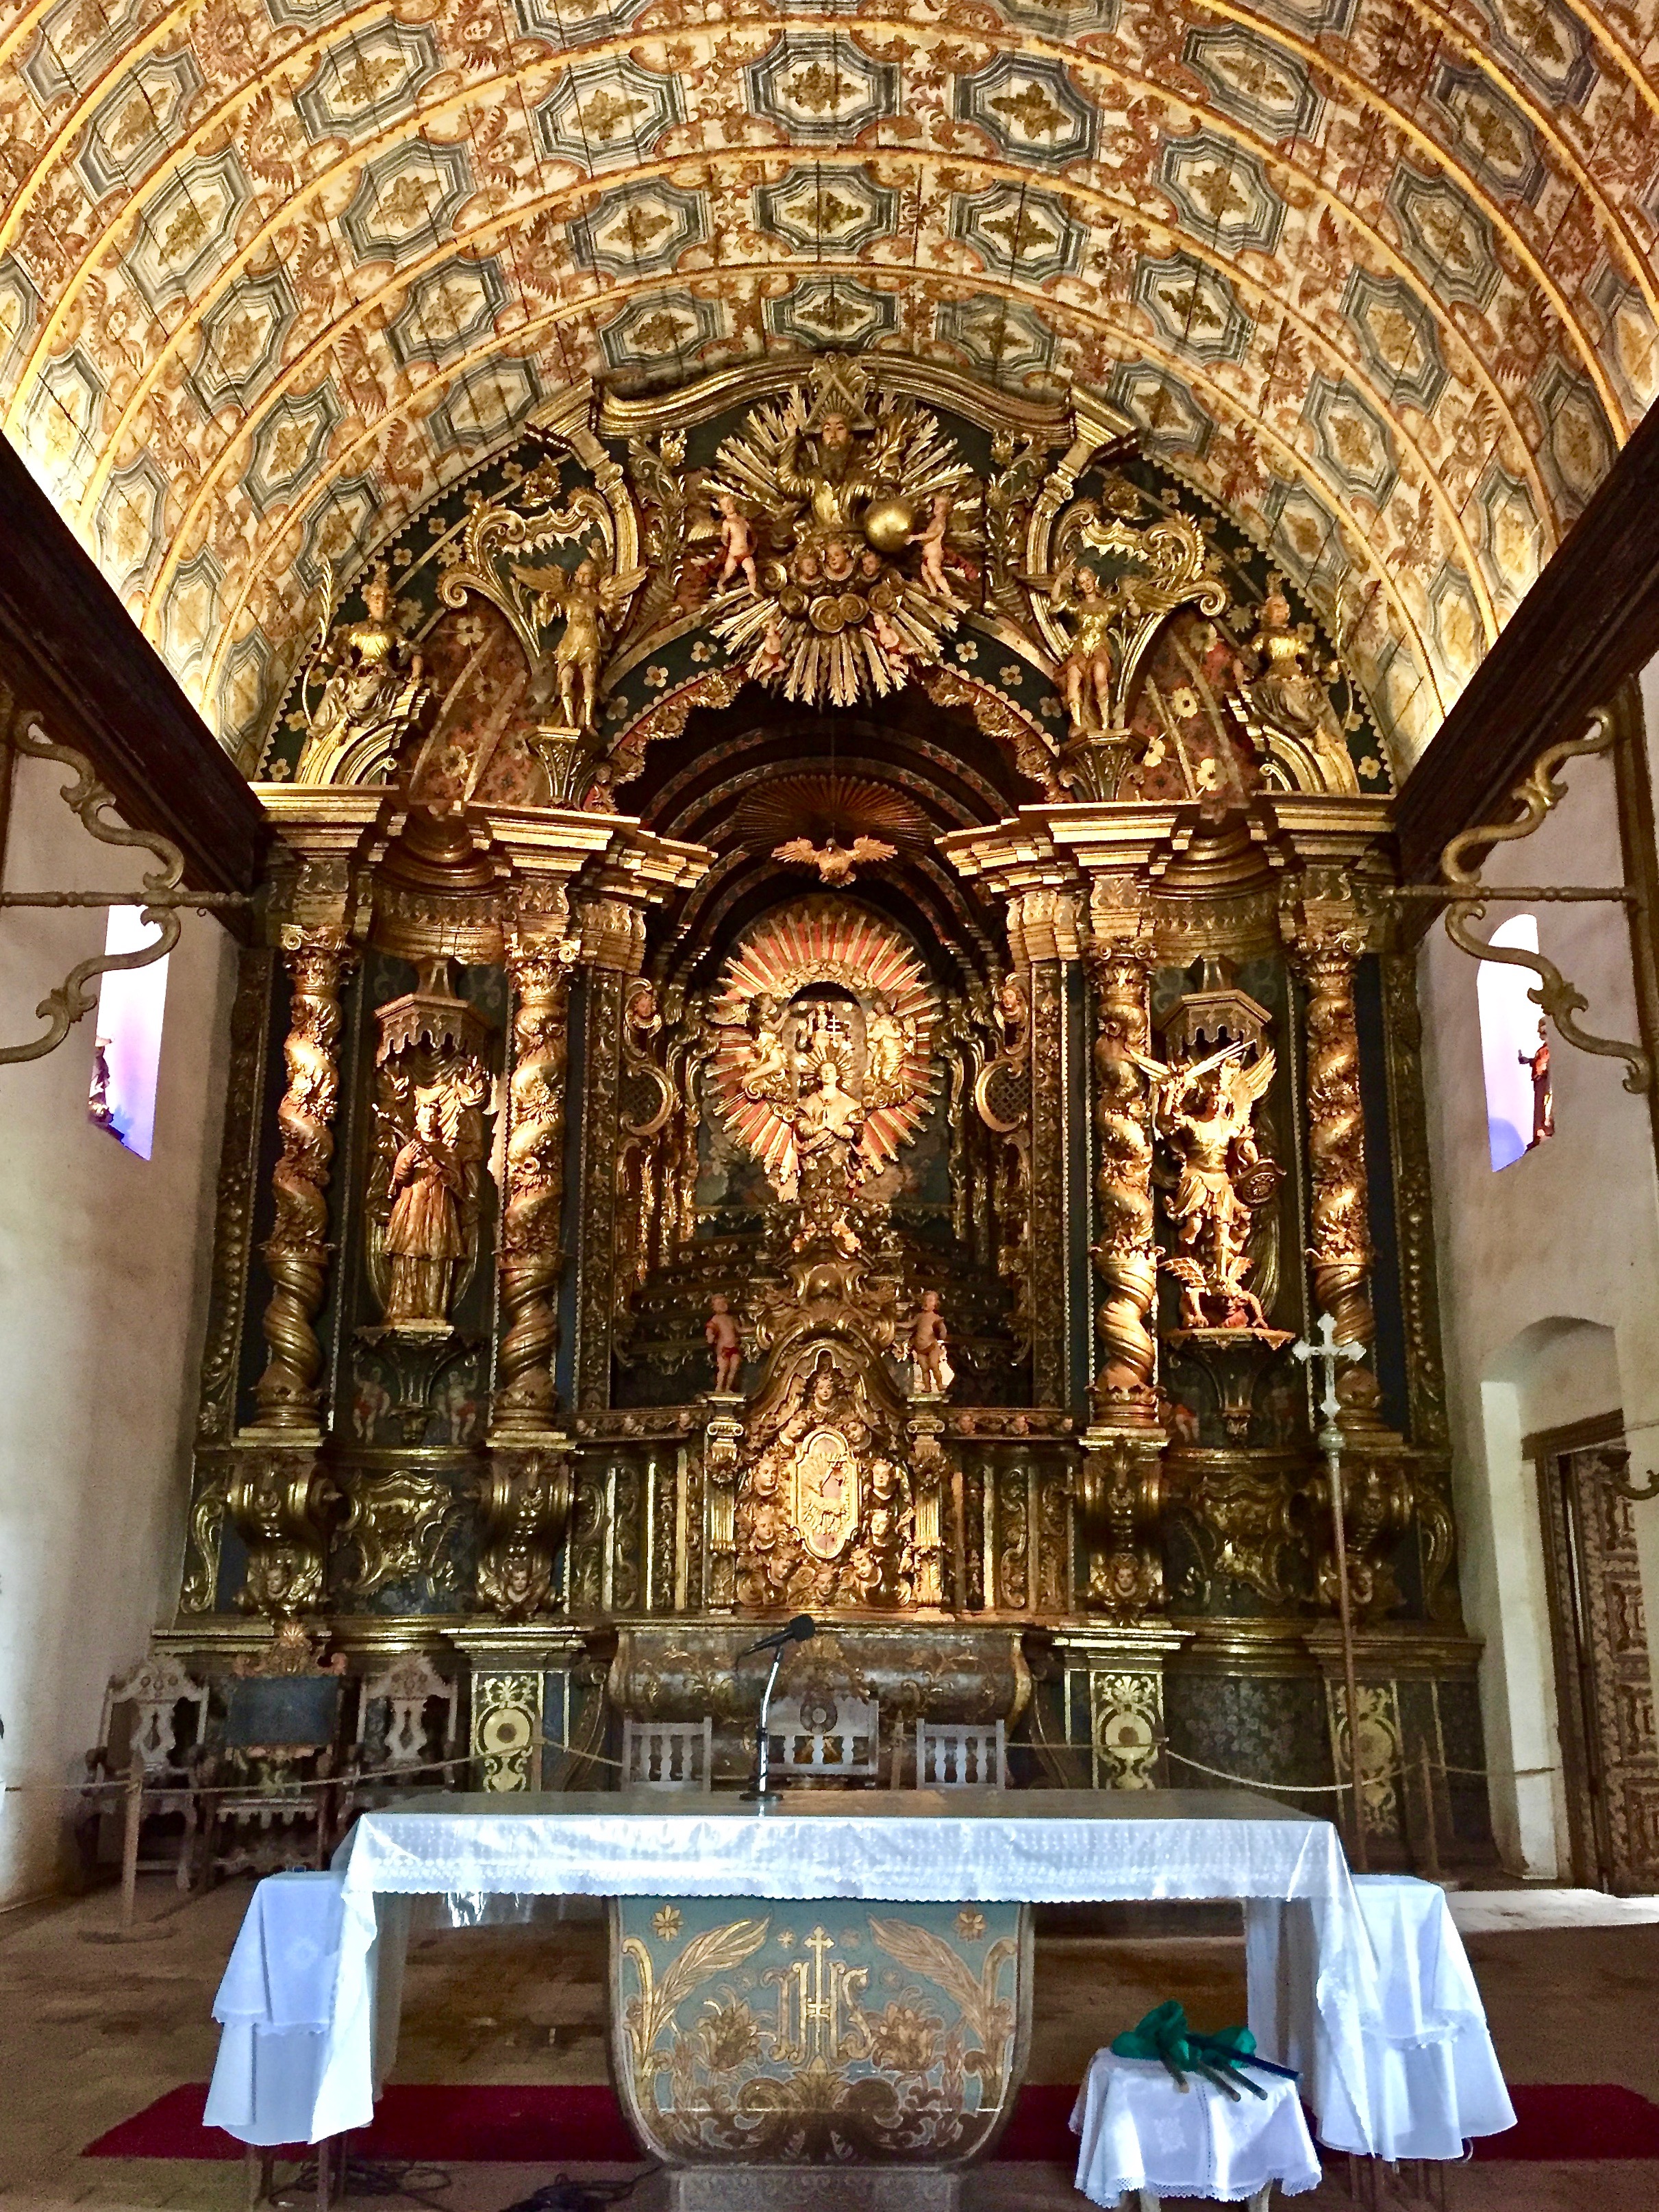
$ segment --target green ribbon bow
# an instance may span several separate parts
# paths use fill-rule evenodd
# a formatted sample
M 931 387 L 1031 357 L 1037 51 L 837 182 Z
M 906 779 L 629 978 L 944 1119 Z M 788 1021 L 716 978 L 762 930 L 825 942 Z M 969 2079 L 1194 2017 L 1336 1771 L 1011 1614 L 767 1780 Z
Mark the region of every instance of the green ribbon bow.
M 1170 1999 L 1147 2013 L 1133 2029 L 1120 2034 L 1109 2045 L 1114 2055 L 1127 2058 L 1161 2062 L 1183 2092 L 1188 2088 L 1188 2075 L 1196 2073 L 1235 2101 L 1240 2101 L 1236 2082 L 1261 2099 L 1267 2092 L 1242 2069 L 1248 2065 L 1294 2080 L 1295 2071 L 1258 2057 L 1255 2036 L 1246 2026 L 1231 2027 L 1205 2036 L 1192 2031 L 1181 2002 Z

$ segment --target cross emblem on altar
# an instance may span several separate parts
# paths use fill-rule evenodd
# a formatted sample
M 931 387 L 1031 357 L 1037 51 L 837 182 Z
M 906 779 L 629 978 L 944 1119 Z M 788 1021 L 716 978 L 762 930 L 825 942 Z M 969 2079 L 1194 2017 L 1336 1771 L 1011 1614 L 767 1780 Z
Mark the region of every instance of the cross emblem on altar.
M 1338 1341 L 1333 1316 L 1328 1311 L 1322 1314 L 1317 1335 L 1313 1340 L 1300 1340 L 1291 1346 L 1293 1357 L 1304 1364 L 1317 1362 L 1322 1371 L 1323 1395 L 1318 1401 L 1318 1409 L 1328 1424 L 1334 1424 L 1342 1408 L 1335 1389 L 1339 1363 L 1364 1358 L 1365 1346 L 1358 1341 Z M 1322 1432 L 1319 1441 L 1323 1447 L 1327 1442 Z

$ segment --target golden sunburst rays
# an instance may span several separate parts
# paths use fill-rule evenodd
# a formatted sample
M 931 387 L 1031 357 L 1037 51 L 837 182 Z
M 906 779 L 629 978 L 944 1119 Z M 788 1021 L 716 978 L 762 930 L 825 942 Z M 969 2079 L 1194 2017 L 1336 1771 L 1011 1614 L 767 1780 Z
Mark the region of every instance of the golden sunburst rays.
M 863 1024 L 880 994 L 912 1039 L 897 1100 L 869 1110 L 860 1146 L 868 1168 L 881 1170 L 918 1134 L 939 1080 L 932 1048 L 938 1002 L 917 954 L 886 920 L 830 896 L 811 896 L 769 915 L 751 930 L 728 962 L 714 1010 L 716 1036 L 712 1070 L 714 1096 L 727 1128 L 786 1195 L 795 1189 L 797 1163 L 787 1096 L 750 1097 L 744 1085 L 756 1046 L 749 1019 L 756 999 L 774 1000 L 781 1014 L 796 994 L 815 985 L 837 985 L 858 1002 L 859 1017 L 843 1072 L 849 1088 L 861 1089 Z M 787 1017 L 783 1028 L 793 1037 L 794 1018 Z
M 978 489 L 952 439 L 930 410 L 889 393 L 863 406 L 869 378 L 861 374 L 855 393 L 836 392 L 828 415 L 798 387 L 785 398 L 759 404 L 720 447 L 709 492 L 730 496 L 757 526 L 760 589 L 738 579 L 716 601 L 712 627 L 751 678 L 803 703 L 848 707 L 902 689 L 914 668 L 939 661 L 943 637 L 958 626 L 961 605 L 951 593 L 928 589 L 920 559 L 924 534 L 936 528 L 960 550 L 978 545 Z M 832 451 L 813 430 L 843 425 Z
M 744 843 L 771 850 L 784 841 L 804 836 L 817 845 L 831 841 L 848 848 L 861 836 L 880 840 L 900 849 L 927 843 L 935 832 L 922 808 L 904 793 L 874 778 L 833 773 L 787 774 L 769 778 L 745 794 L 731 817 L 733 835 Z

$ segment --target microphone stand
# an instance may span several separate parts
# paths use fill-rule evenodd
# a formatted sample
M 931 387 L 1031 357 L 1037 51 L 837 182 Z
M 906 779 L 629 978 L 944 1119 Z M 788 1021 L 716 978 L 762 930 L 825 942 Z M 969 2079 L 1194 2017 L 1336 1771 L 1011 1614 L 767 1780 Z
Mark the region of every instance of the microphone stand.
M 751 1785 L 741 1793 L 742 1799 L 765 1807 L 781 1802 L 781 1792 L 769 1788 L 769 1707 L 784 1653 L 789 1647 L 788 1638 L 778 1642 L 761 1701 L 757 1733 L 757 1763 Z

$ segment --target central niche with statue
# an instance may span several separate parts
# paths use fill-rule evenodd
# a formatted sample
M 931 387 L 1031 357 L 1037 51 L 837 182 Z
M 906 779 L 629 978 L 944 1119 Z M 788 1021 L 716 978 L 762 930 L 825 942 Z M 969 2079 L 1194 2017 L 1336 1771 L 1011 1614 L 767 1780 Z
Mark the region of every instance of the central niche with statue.
M 481 1788 L 602 1784 L 647 1726 L 707 1733 L 721 1787 L 747 1775 L 760 1678 L 745 1648 L 798 1612 L 819 1624 L 785 1659 L 778 1694 L 817 1779 L 856 1736 L 858 1781 L 915 1781 L 918 1724 L 1002 1735 L 1012 1784 L 1143 1787 L 1202 1768 L 1328 1786 L 1346 1742 L 1328 1478 L 1291 1343 L 1325 1317 L 1359 1358 L 1342 1380 L 1346 1521 L 1378 1859 L 1409 1840 L 1398 1770 L 1480 1765 L 1474 1651 L 1459 1623 L 1408 956 L 1395 946 L 1389 758 L 1352 651 L 1364 619 L 1209 505 L 1102 399 L 997 390 L 933 359 L 769 356 L 642 397 L 566 389 L 327 590 L 257 779 L 273 830 L 270 946 L 247 953 L 238 1006 L 186 1573 L 169 1649 L 211 1671 L 288 1622 L 365 1673 L 387 1651 L 424 1656 L 456 1692 Z M 1477 1810 L 1456 1802 L 1439 1826 L 1478 1850 Z

